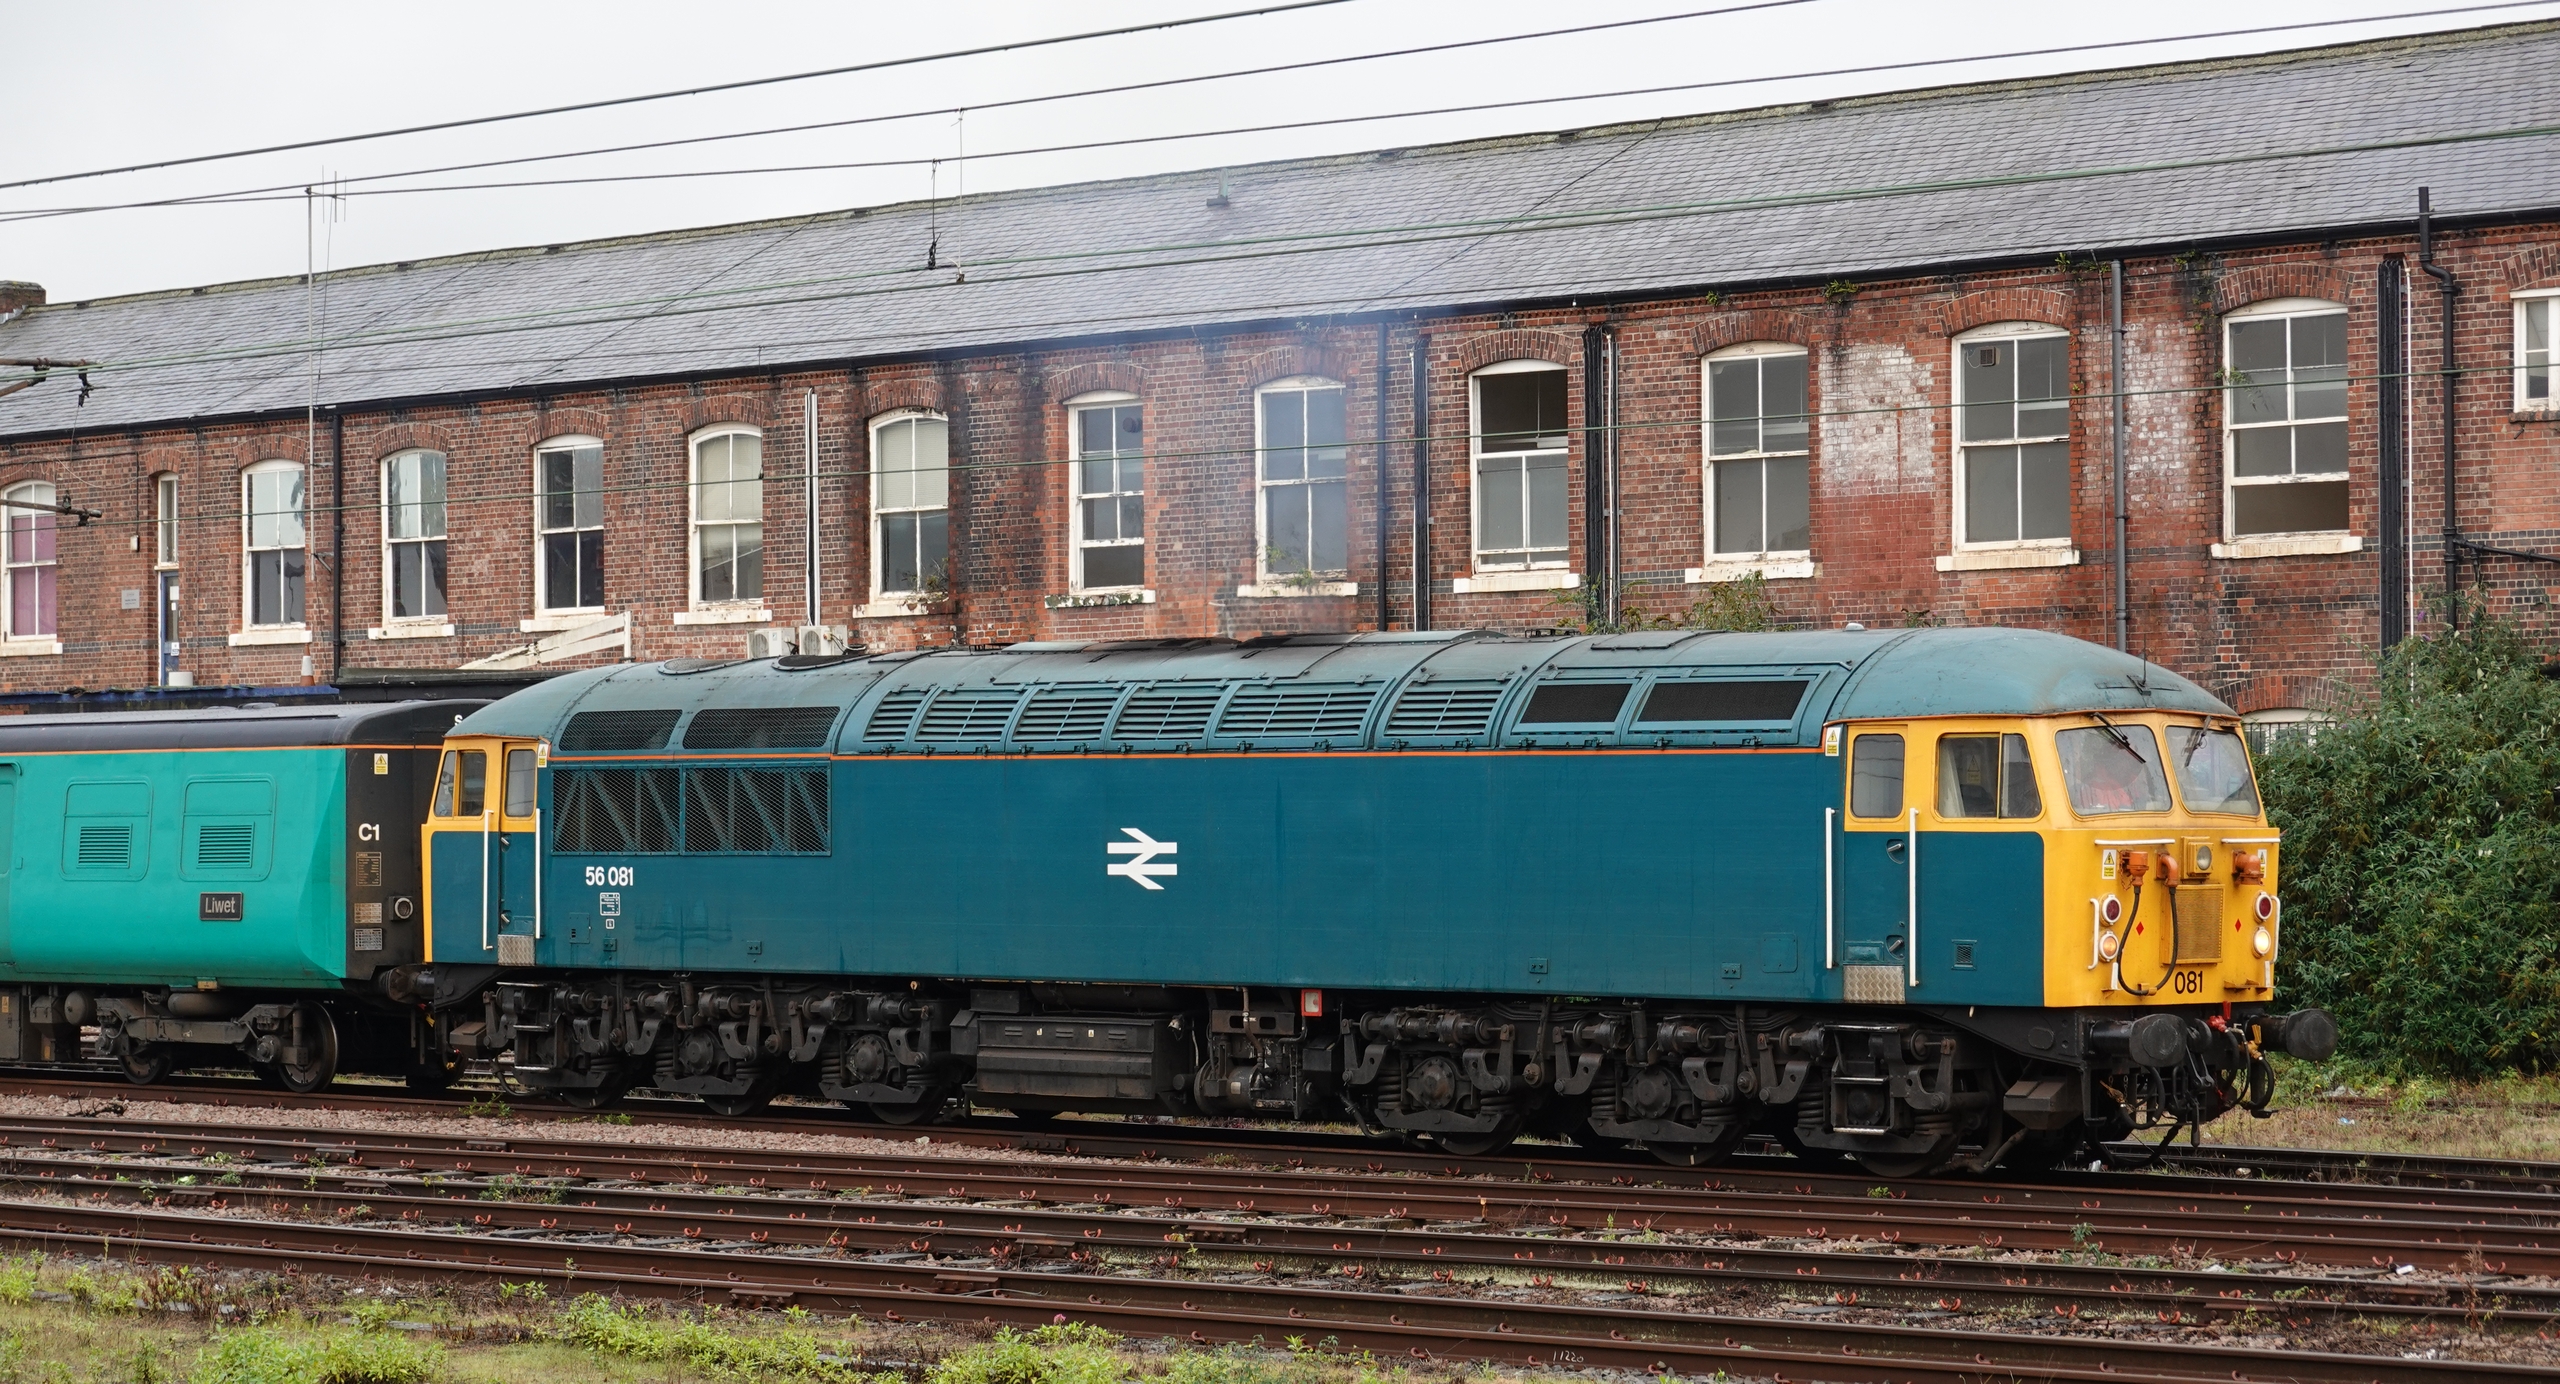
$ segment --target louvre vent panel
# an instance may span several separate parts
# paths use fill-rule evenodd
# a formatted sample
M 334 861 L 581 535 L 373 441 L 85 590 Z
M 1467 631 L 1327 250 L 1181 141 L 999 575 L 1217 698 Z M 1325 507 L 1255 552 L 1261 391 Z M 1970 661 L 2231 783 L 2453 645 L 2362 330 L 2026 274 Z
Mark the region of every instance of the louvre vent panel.
M 83 870 L 120 870 L 128 868 L 132 863 L 133 828 L 126 824 L 84 824 L 78 828 L 76 851 L 77 865 Z
M 1145 688 L 1131 694 L 1113 725 L 1113 738 L 1126 741 L 1179 740 L 1194 738 L 1204 735 L 1223 692 L 1215 687 Z
M 914 738 L 921 741 L 991 742 L 1002 739 L 1013 712 L 1024 694 L 1020 688 L 993 688 L 989 689 L 953 689 L 936 698 L 926 710 Z
M 804 749 L 825 747 L 840 708 L 832 706 L 793 706 L 785 707 L 710 707 L 696 713 L 686 729 L 683 747 L 698 750 L 743 749 Z
M 1381 690 L 1376 687 L 1253 687 L 1239 690 L 1229 701 L 1217 724 L 1220 735 L 1247 738 L 1278 737 L 1356 737 Z
M 1493 715 L 1505 689 L 1505 684 L 1452 684 L 1418 686 L 1405 692 L 1390 711 L 1385 733 L 1389 736 L 1482 738 L 1488 734 Z
M 555 772 L 551 848 L 556 852 L 581 854 L 688 853 L 725 854 L 824 854 L 830 849 L 830 777 L 824 768 L 705 767 L 680 769 L 562 769 Z
M 2175 886 L 2174 893 L 2175 959 L 2177 963 L 2199 962 L 2218 963 L 2222 955 L 2223 926 L 2221 913 L 2223 892 L 2219 885 L 2206 884 L 2194 886 Z
M 673 709 L 583 711 L 572 716 L 563 731 L 559 747 L 564 752 L 625 752 L 663 749 L 681 713 Z
M 1798 680 L 1766 680 L 1758 681 L 1658 682 L 1649 694 L 1638 717 L 1638 723 L 1724 721 L 1773 723 L 1793 720 L 1809 683 Z
M 907 688 L 888 693 L 875 708 L 866 726 L 864 739 L 874 741 L 900 741 L 908 738 L 918 710 L 927 694 L 924 688 Z
M 256 826 L 245 823 L 205 823 L 198 826 L 196 855 L 199 868 L 212 869 L 246 869 L 255 866 Z
M 1050 689 L 1032 696 L 1015 727 L 1012 738 L 1018 742 L 1091 740 L 1101 738 L 1120 695 L 1114 688 Z

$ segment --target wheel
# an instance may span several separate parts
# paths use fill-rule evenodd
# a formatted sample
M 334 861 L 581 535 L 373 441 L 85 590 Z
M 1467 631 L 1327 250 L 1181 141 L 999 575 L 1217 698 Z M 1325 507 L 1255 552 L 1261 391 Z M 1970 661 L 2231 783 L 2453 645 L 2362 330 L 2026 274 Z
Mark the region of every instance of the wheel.
M 553 1093 L 566 1104 L 581 1110 L 602 1110 L 620 1102 L 632 1090 L 633 1083 L 629 1079 L 616 1078 L 596 1087 L 562 1089 Z
M 1943 1161 L 1943 1155 L 1933 1152 L 1921 1154 L 1862 1153 L 1854 1155 L 1855 1162 L 1869 1174 L 1884 1179 L 1905 1179 L 1923 1175 Z
M 931 1093 L 913 1103 L 866 1103 L 865 1107 L 873 1119 L 894 1126 L 911 1126 L 929 1122 L 939 1117 L 944 1101 Z
M 1647 1150 L 1658 1162 L 1677 1167 L 1699 1167 L 1721 1162 L 1741 1143 L 1749 1130 L 1737 1119 L 1729 1125 L 1723 1134 L 1711 1142 L 1693 1143 L 1678 1143 L 1648 1139 L 1646 1143 Z
M 1431 1135 L 1432 1145 L 1445 1153 L 1462 1157 L 1479 1157 L 1494 1153 L 1510 1145 L 1520 1135 L 1521 1123 L 1517 1115 L 1504 1118 L 1493 1130 L 1481 1132 L 1436 1132 Z
M 308 1093 L 329 1084 L 334 1078 L 339 1051 L 336 1029 L 326 1010 L 316 1005 L 306 1004 L 297 1008 L 296 1021 L 313 1056 L 307 1063 L 297 1065 L 289 1060 L 275 1064 L 276 1078 L 285 1089 L 298 1093 Z
M 153 1044 L 123 1053 L 118 1060 L 123 1073 L 132 1084 L 145 1086 L 157 1084 L 168 1076 L 174 1064 L 173 1056 L 165 1046 Z
M 1843 1168 L 1853 1161 L 1850 1155 L 1831 1149 L 1815 1147 L 1803 1143 L 1792 1124 L 1778 1129 L 1774 1136 L 1779 1144 L 1792 1156 L 1818 1168 Z

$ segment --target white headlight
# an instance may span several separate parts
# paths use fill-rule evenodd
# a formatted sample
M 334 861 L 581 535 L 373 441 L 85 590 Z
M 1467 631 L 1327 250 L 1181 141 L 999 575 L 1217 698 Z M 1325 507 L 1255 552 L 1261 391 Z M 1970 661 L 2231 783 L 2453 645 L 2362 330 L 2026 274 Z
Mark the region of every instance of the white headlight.
M 2260 959 L 2270 955 L 2274 942 L 2272 931 L 2262 924 L 2255 931 L 2252 941 L 2254 952 Z
M 2118 955 L 2121 944 L 2119 935 L 2112 931 L 2103 931 L 2099 934 L 2098 949 L 2101 959 L 2112 963 Z

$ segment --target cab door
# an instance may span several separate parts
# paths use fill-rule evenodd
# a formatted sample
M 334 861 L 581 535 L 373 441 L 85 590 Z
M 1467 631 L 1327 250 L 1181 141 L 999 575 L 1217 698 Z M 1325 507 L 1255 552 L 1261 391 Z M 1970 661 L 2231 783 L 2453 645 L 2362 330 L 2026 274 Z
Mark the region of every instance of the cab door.
M 490 882 L 497 878 L 498 804 L 492 797 L 493 773 L 503 774 L 502 746 L 488 741 L 449 741 L 440 761 L 424 842 L 428 881 L 429 959 L 453 963 L 494 963 L 500 922 L 498 900 Z
M 1913 780 L 1920 775 L 1909 728 L 1895 724 L 1848 727 L 1846 805 L 1839 836 L 1833 960 L 1841 972 L 1843 1000 L 1865 1004 L 1902 1003 L 1911 978 L 1909 925 L 1916 872 L 1913 806 L 1919 799 Z
M 534 741 L 500 741 L 493 747 L 491 765 L 500 775 L 490 807 L 492 846 L 490 856 L 491 928 L 498 964 L 510 966 L 535 965 L 535 944 L 543 935 L 538 876 L 541 850 L 539 788 L 542 748 Z

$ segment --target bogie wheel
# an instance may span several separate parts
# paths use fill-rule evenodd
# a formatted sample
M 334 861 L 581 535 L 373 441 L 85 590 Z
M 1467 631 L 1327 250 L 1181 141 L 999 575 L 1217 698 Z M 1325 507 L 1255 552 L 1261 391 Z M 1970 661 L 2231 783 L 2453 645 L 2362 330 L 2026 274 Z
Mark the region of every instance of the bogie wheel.
M 276 1078 L 286 1090 L 305 1094 L 327 1085 L 334 1079 L 339 1052 L 338 1039 L 334 1023 L 325 1009 L 312 1003 L 299 1006 L 295 1026 L 301 1031 L 304 1047 L 311 1055 L 305 1062 L 297 1063 L 289 1059 L 279 1061 L 274 1068 Z
M 1816 1168 L 1843 1168 L 1853 1161 L 1851 1156 L 1840 1151 L 1807 1145 L 1801 1140 L 1793 1125 L 1780 1127 L 1775 1134 L 1776 1141 L 1792 1156 Z
M 928 1093 L 923 1097 L 911 1103 L 867 1103 L 866 1107 L 872 1118 L 882 1123 L 897 1126 L 911 1126 L 929 1122 L 938 1117 L 944 1107 L 944 1101 L 934 1093 Z
M 755 1114 L 768 1106 L 778 1091 L 780 1083 L 779 1074 L 757 1076 L 747 1092 L 735 1094 L 703 1094 L 699 1098 L 709 1111 L 724 1118 L 738 1118 Z
M 168 1076 L 174 1065 L 173 1056 L 165 1046 L 152 1044 L 124 1052 L 119 1058 L 119 1064 L 128 1081 L 136 1085 L 156 1085 Z
M 1431 1135 L 1432 1145 L 1441 1151 L 1458 1157 L 1478 1157 L 1497 1152 L 1509 1146 L 1519 1135 L 1522 1126 L 1517 1116 L 1505 1119 L 1492 1130 L 1480 1132 L 1436 1132 Z
M 1854 1156 L 1856 1163 L 1872 1176 L 1892 1180 L 1921 1176 L 1937 1166 L 1942 1160 L 1943 1155 L 1934 1152 L 1921 1154 L 1860 1153 Z
M 1701 1167 L 1720 1162 L 1732 1153 L 1746 1135 L 1747 1129 L 1739 1120 L 1728 1125 L 1726 1132 L 1711 1142 L 1695 1143 L 1676 1143 L 1667 1141 L 1647 1140 L 1647 1149 L 1655 1159 L 1667 1165 L 1679 1167 Z
M 596 1087 L 562 1089 L 554 1093 L 566 1104 L 581 1110 L 602 1110 L 620 1102 L 632 1088 L 633 1083 L 626 1079 L 614 1079 Z

